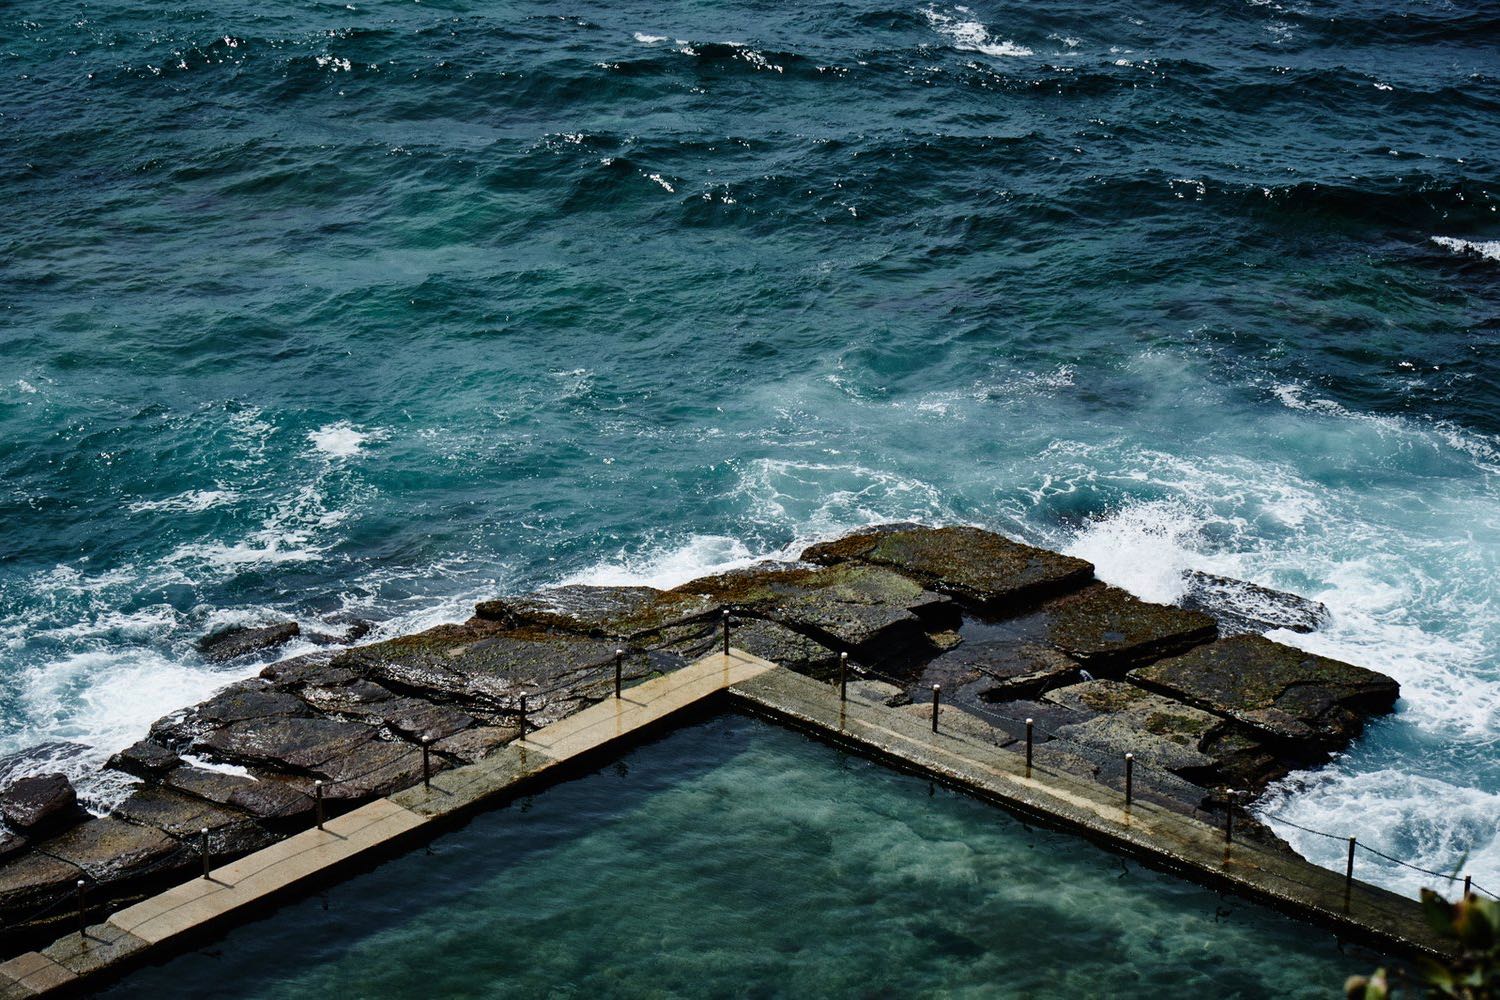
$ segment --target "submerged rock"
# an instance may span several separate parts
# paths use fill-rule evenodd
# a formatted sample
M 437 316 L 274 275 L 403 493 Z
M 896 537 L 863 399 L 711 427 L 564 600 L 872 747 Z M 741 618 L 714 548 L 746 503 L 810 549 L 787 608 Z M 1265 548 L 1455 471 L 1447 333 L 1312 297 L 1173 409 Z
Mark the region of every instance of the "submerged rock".
M 1361 732 L 1365 715 L 1391 711 L 1399 695 L 1399 684 L 1382 674 L 1276 643 L 1259 636 L 1234 636 L 1130 672 L 1130 679 L 1144 686 L 1239 721 L 1274 740 L 1315 752 L 1341 749 Z
M 295 622 L 283 622 L 261 627 L 234 627 L 215 632 L 200 639 L 197 644 L 198 652 L 209 662 L 225 662 L 283 645 L 300 634 L 300 626 Z
M 1084 560 L 1025 545 L 983 529 L 962 526 L 935 528 L 906 525 L 889 525 L 868 530 L 808 548 L 802 555 L 803 560 L 829 565 L 855 561 L 886 566 L 919 580 L 924 586 L 952 596 L 973 609 L 992 615 L 1011 615 L 1042 600 L 1080 588 L 1093 580 L 1093 566 Z
M 0 815 L 10 827 L 25 833 L 38 833 L 56 829 L 82 820 L 87 816 L 78 805 L 76 792 L 66 775 L 58 773 L 19 778 L 0 793 Z
M 1211 614 L 1225 635 L 1258 633 L 1278 629 L 1309 633 L 1324 627 L 1330 616 L 1327 607 L 1319 602 L 1236 579 L 1188 570 L 1184 575 L 1188 588 L 1178 602 L 1179 607 Z

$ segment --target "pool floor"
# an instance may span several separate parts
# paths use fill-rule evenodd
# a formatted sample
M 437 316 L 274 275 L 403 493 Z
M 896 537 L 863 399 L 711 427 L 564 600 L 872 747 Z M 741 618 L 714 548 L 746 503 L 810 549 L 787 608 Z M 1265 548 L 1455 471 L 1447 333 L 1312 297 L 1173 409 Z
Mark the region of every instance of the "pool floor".
M 210 946 L 134 973 L 105 995 L 167 997 L 673 997 L 677 996 L 1330 997 L 1340 996 L 1345 977 L 1371 968 L 1367 954 L 1343 954 L 1331 935 L 1256 906 L 1150 871 L 1071 836 L 1030 827 L 993 807 L 745 716 L 726 715 L 668 734 L 604 768 L 482 816 L 431 845 L 235 930 Z

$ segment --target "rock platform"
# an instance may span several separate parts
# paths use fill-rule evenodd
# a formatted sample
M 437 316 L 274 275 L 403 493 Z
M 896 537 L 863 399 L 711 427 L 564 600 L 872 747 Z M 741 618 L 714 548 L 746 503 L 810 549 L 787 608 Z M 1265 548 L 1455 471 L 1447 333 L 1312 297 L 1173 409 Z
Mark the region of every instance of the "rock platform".
M 106 914 L 152 895 L 201 868 L 204 850 L 217 866 L 294 837 L 314 826 L 319 809 L 329 819 L 421 784 L 424 777 L 489 761 L 530 731 L 562 721 L 614 695 L 617 669 L 623 686 L 667 675 L 720 648 L 727 612 L 735 648 L 817 681 L 835 681 L 846 652 L 857 695 L 881 708 L 921 717 L 937 684 L 954 725 L 1002 754 L 1022 754 L 1026 719 L 1033 719 L 1036 764 L 1108 790 L 1122 788 L 1124 753 L 1135 755 L 1135 797 L 1173 815 L 1217 826 L 1226 810 L 1243 810 L 1223 789 L 1255 795 L 1287 771 L 1326 759 L 1358 736 L 1367 717 L 1392 710 L 1399 690 L 1389 677 L 1290 648 L 1247 630 L 1244 602 L 1223 612 L 1237 624 L 1222 638 L 1219 616 L 1201 609 L 1215 590 L 1244 594 L 1219 579 L 1192 592 L 1195 609 L 1150 604 L 1096 580 L 1089 563 L 975 528 L 890 525 L 813 546 L 795 563 L 768 563 L 695 580 L 674 589 L 575 586 L 481 602 L 470 620 L 355 648 L 321 651 L 276 663 L 195 706 L 167 715 L 108 763 L 136 784 L 108 814 L 83 818 L 68 808 L 61 788 L 34 786 L 17 798 L 17 816 L 45 812 L 47 822 L 0 836 L 0 950 L 12 955 L 75 925 L 80 880 L 90 915 Z M 1242 812 L 1236 825 L 1274 851 L 1286 849 Z M 45 790 L 64 805 L 25 810 Z

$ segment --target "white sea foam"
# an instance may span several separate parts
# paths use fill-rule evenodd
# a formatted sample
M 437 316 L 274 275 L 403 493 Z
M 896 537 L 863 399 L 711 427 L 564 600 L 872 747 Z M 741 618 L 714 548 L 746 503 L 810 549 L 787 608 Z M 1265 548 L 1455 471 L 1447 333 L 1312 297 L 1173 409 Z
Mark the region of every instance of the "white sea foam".
M 641 552 L 621 551 L 614 556 L 564 578 L 559 585 L 585 584 L 599 586 L 645 586 L 668 589 L 698 577 L 751 565 L 763 558 L 787 558 L 787 553 L 754 553 L 742 540 L 722 535 L 692 535 L 686 541 L 649 548 Z
M 1432 236 L 1431 241 L 1457 253 L 1464 254 L 1473 254 L 1487 259 L 1500 261 L 1500 240 L 1484 241 L 1474 241 L 1450 237 Z
M 128 510 L 133 513 L 158 512 L 172 512 L 195 513 L 235 502 L 241 497 L 235 490 L 217 489 L 215 490 L 194 490 L 161 500 L 136 502 L 129 505 Z
M 1356 876 L 1411 895 L 1426 886 L 1456 897 L 1465 873 L 1489 887 L 1500 891 L 1500 845 L 1496 817 L 1500 817 L 1500 795 L 1390 768 L 1354 774 L 1336 766 L 1290 776 L 1263 798 L 1256 811 L 1302 855 L 1327 867 L 1341 870 L 1347 861 L 1346 837 L 1355 836 L 1359 844 L 1429 871 L 1458 874 L 1459 884 L 1418 872 L 1365 851 L 1356 852 Z M 1297 826 L 1333 833 L 1337 840 L 1308 833 Z
M 634 39 L 641 44 L 654 45 L 668 40 L 669 36 L 659 35 L 652 35 L 637 31 L 633 35 Z
M 308 433 L 307 437 L 317 450 L 327 455 L 338 458 L 352 457 L 360 453 L 366 443 L 372 439 L 372 433 L 357 428 L 348 421 L 340 421 Z
M 1034 54 L 1031 49 L 1008 40 L 995 40 L 983 23 L 973 18 L 973 11 L 964 6 L 954 6 L 951 13 L 941 11 L 934 7 L 924 8 L 922 12 L 935 30 L 952 40 L 953 47 L 960 51 L 970 51 L 993 57 L 1025 57 Z
M 1136 504 L 1112 516 L 1096 520 L 1086 527 L 1066 549 L 1067 553 L 1092 562 L 1100 579 L 1125 589 L 1146 600 L 1170 604 L 1180 598 L 1185 588 L 1184 571 L 1195 567 L 1202 562 L 1201 521 L 1185 503 L 1172 501 Z

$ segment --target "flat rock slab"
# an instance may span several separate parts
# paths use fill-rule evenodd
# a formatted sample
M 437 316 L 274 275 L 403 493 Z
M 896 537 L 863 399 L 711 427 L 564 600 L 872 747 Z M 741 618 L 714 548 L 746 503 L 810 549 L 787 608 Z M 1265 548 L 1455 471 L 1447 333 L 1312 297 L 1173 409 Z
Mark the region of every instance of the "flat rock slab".
M 16 857 L 0 864 L 0 911 L 6 915 L 8 923 L 18 923 L 27 918 L 51 901 L 74 893 L 77 880 L 85 875 L 78 865 L 34 851 Z
M 853 561 L 886 566 L 919 580 L 925 587 L 950 595 L 971 608 L 992 615 L 1011 615 L 1044 599 L 1077 589 L 1093 581 L 1093 566 L 1082 560 L 1015 542 L 996 533 L 972 527 L 933 528 L 903 525 L 876 528 L 808 548 L 801 556 L 806 561 L 830 565 Z
M 1176 604 L 1181 607 L 1210 614 L 1218 622 L 1222 635 L 1257 634 L 1277 629 L 1286 629 L 1302 633 L 1310 633 L 1323 627 L 1331 617 L 1328 608 L 1321 603 L 1289 593 L 1275 590 L 1237 579 L 1188 570 L 1183 576 L 1188 588 Z
M 520 737 L 520 728 L 505 726 L 478 726 L 433 743 L 432 752 L 455 758 L 465 764 L 474 763 L 487 757 Z
M 783 564 L 765 564 L 689 582 L 675 592 L 709 597 L 717 604 L 770 620 L 811 637 L 826 646 L 871 660 L 883 660 L 917 651 L 932 651 L 926 634 L 957 626 L 960 614 L 948 597 L 928 590 L 904 575 L 879 567 L 854 564 L 812 568 Z
M 476 618 L 497 622 L 508 628 L 533 628 L 552 629 L 626 640 L 643 637 L 680 624 L 712 617 L 720 607 L 704 595 L 667 591 L 647 587 L 573 585 L 530 593 L 517 597 L 481 602 L 476 605 Z
M 317 767 L 332 759 L 353 754 L 364 744 L 375 738 L 376 730 L 368 725 L 322 718 L 268 717 L 232 723 L 212 731 L 194 743 L 194 750 L 211 758 L 238 763 L 268 766 L 276 769 L 306 771 Z
M 259 779 L 191 766 L 182 766 L 164 777 L 165 786 L 206 801 L 231 807 L 263 821 L 285 820 L 311 813 L 316 803 L 311 797 L 283 780 Z
M 177 841 L 158 830 L 140 826 L 113 817 L 94 818 L 52 839 L 38 845 L 38 851 L 79 867 L 94 881 L 104 883 L 149 876 L 181 867 L 186 861 L 186 856 Z
M 150 731 L 151 739 L 171 749 L 180 749 L 215 729 L 231 723 L 268 721 L 283 718 L 312 716 L 312 710 L 293 694 L 277 690 L 261 679 L 250 679 L 230 686 L 206 701 L 168 716 L 154 723 Z
M 1023 641 L 968 641 L 928 662 L 918 685 L 925 687 L 938 683 L 949 689 L 981 679 L 985 680 L 983 697 L 992 701 L 1036 696 L 1045 690 L 1065 685 L 1079 679 L 1079 663 L 1048 645 Z
M 1226 638 L 1175 657 L 1131 671 L 1130 680 L 1207 710 L 1233 718 L 1277 741 L 1326 752 L 1342 748 L 1362 731 L 1364 716 L 1391 711 L 1399 695 L 1398 683 L 1385 675 L 1254 636 L 1243 635 Z
M 521 694 L 584 685 L 612 684 L 615 643 L 588 636 L 531 629 L 506 629 L 492 623 L 473 622 L 458 626 L 442 626 L 417 634 L 351 650 L 336 659 L 334 665 L 350 667 L 365 677 L 405 693 L 468 707 L 517 712 Z
M 20 778 L 0 792 L 0 814 L 10 826 L 23 832 L 37 832 L 58 828 L 83 819 L 85 815 L 78 806 L 76 793 L 68 777 L 61 772 Z
M 172 837 L 188 843 L 190 850 L 202 852 L 202 830 L 208 829 L 208 847 L 213 856 L 236 855 L 251 852 L 274 842 L 276 838 L 246 815 L 160 786 L 137 789 L 111 813 L 136 825 L 153 827 Z
M 1049 601 L 1023 615 L 981 625 L 966 623 L 963 633 L 973 641 L 1047 645 L 1066 654 L 1094 674 L 1118 674 L 1136 665 L 1179 652 L 1213 639 L 1217 634 L 1215 622 L 1208 615 L 1142 601 L 1120 588 L 1095 583 L 1079 591 Z

